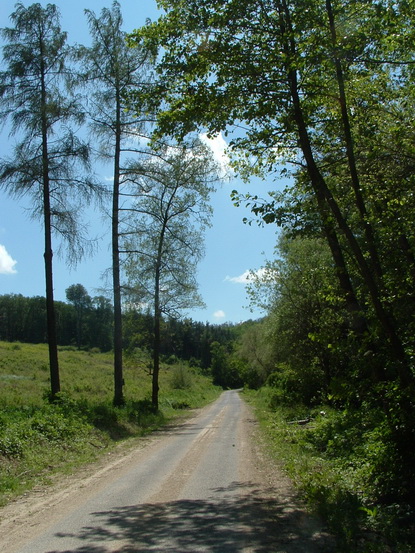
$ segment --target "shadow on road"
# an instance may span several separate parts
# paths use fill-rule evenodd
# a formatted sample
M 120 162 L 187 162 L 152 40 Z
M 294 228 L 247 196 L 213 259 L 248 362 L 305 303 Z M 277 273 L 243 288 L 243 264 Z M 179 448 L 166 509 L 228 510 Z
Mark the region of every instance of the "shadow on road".
M 326 536 L 318 533 L 312 519 L 301 510 L 290 503 L 280 503 L 274 498 L 270 498 L 264 490 L 255 490 L 247 484 L 232 483 L 228 488 L 213 490 L 212 498 L 205 500 L 195 500 L 185 499 L 169 502 L 126 506 L 107 511 L 95 512 L 96 525 L 83 528 L 79 534 L 58 534 L 63 540 L 63 547 L 66 538 L 79 540 L 80 545 L 73 549 L 58 549 L 47 553 L 141 553 L 154 552 L 181 553 L 189 552 L 228 553 L 252 552 L 259 553 L 314 553 L 328 551 Z

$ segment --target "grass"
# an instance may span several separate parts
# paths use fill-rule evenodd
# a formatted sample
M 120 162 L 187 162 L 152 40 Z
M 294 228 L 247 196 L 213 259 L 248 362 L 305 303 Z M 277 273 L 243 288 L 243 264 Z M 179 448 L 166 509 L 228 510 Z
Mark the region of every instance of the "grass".
M 6 504 L 10 499 L 39 484 L 47 484 L 54 474 L 74 471 L 78 467 L 97 458 L 121 440 L 138 437 L 150 432 L 183 414 L 184 410 L 203 406 L 217 398 L 221 390 L 213 386 L 209 379 L 184 365 L 162 365 L 160 375 L 160 411 L 154 412 L 149 399 L 151 392 L 151 378 L 146 370 L 132 359 L 126 361 L 124 370 L 126 406 L 117 409 L 112 405 L 113 389 L 113 359 L 110 353 L 76 351 L 72 348 L 61 348 L 59 353 L 61 386 L 62 392 L 57 403 L 52 405 L 48 403 L 49 381 L 48 354 L 47 346 L 42 344 L 37 345 L 0 342 L 0 505 Z
M 321 516 L 330 531 L 337 539 L 336 553 L 412 553 L 414 549 L 413 521 L 410 511 L 405 512 L 405 506 L 391 505 L 385 508 L 376 505 L 367 484 L 372 468 L 368 459 L 373 449 L 375 455 L 379 455 L 379 440 L 370 442 L 371 434 L 360 432 L 350 422 L 350 418 L 343 416 L 340 412 L 325 406 L 312 409 L 301 405 L 291 406 L 274 403 L 272 389 L 264 388 L 256 392 L 245 390 L 245 398 L 253 405 L 262 429 L 264 438 L 274 459 L 290 476 L 314 512 Z M 308 424 L 299 424 L 295 421 L 304 421 L 308 417 L 312 418 Z

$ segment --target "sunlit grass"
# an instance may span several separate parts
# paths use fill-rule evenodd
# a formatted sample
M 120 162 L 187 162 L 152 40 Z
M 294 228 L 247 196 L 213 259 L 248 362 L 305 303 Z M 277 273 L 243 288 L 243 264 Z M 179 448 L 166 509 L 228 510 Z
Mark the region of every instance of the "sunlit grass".
M 130 359 L 126 359 L 124 371 L 126 405 L 120 409 L 113 406 L 113 359 L 111 353 L 77 351 L 72 348 L 61 348 L 59 354 L 61 393 L 57 404 L 50 405 L 47 400 L 50 388 L 47 345 L 41 344 L 36 345 L 0 342 L 0 504 L 41 482 L 46 483 L 55 472 L 71 471 L 86 462 L 93 460 L 121 440 L 138 437 L 150 432 L 192 408 L 200 407 L 214 400 L 222 390 L 213 386 L 209 379 L 186 365 L 162 365 L 160 373 L 160 411 L 154 412 L 151 405 L 151 376 L 146 368 Z

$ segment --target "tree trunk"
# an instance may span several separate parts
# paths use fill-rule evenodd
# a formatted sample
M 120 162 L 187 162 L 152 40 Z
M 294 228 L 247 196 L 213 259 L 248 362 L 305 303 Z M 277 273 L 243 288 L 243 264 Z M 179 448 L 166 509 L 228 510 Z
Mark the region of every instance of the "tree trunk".
M 51 399 L 53 402 L 60 391 L 60 382 L 58 356 L 56 329 L 56 321 L 54 304 L 52 260 L 53 254 L 51 244 L 50 205 L 49 207 L 48 190 L 47 185 L 44 185 L 45 190 L 44 195 L 46 202 L 44 206 L 45 213 L 44 217 L 45 223 L 45 251 L 44 255 L 45 265 L 46 289 L 47 332 L 48 338 L 49 357 L 51 388 Z
M 125 402 L 123 391 L 124 382 L 123 377 L 122 333 L 122 318 L 121 295 L 120 270 L 119 235 L 119 200 L 120 178 L 121 127 L 120 116 L 120 103 L 117 97 L 116 128 L 116 137 L 114 163 L 113 202 L 112 209 L 112 264 L 113 286 L 114 316 L 114 395 L 113 402 L 115 406 L 122 406 Z
M 152 404 L 155 410 L 158 410 L 159 404 L 159 381 L 160 359 L 160 325 L 161 321 L 160 304 L 160 274 L 161 254 L 164 235 L 163 231 L 159 241 L 159 245 L 156 265 L 154 289 L 154 332 L 153 355 L 152 395 Z
M 58 356 L 56 326 L 56 321 L 54 301 L 53 280 L 53 271 L 52 260 L 53 256 L 52 245 L 52 232 L 51 217 L 50 194 L 49 160 L 48 145 L 48 125 L 46 108 L 47 106 L 47 98 L 44 71 L 43 62 L 43 57 L 41 54 L 41 96 L 42 118 L 42 158 L 43 192 L 44 228 L 45 251 L 44 252 L 46 292 L 47 330 L 48 339 L 51 391 L 51 399 L 53 402 L 60 391 L 60 382 Z
M 160 313 L 155 310 L 154 325 L 154 338 L 153 361 L 152 388 L 152 404 L 155 410 L 158 410 L 159 406 L 159 381 L 160 359 Z
M 338 83 L 342 122 L 351 184 L 355 197 L 355 203 L 360 216 L 370 258 L 372 267 L 377 278 L 381 281 L 383 273 L 375 242 L 373 229 L 368 219 L 368 214 L 361 190 L 361 186 L 358 173 L 353 140 L 347 102 L 343 71 L 340 59 L 337 55 L 337 35 L 334 16 L 332 8 L 331 0 L 326 0 L 326 9 L 329 20 L 330 30 L 334 53 L 334 61 L 336 72 L 336 78 Z

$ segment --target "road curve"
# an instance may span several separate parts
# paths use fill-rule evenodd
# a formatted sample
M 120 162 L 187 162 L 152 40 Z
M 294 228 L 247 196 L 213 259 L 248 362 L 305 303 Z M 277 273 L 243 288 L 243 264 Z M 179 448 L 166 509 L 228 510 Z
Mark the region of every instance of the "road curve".
M 328 546 L 327 538 L 299 504 L 285 478 L 275 470 L 269 475 L 250 434 L 254 425 L 250 411 L 235 391 L 227 391 L 215 402 L 192 419 L 172 429 L 161 431 L 118 462 L 91 475 L 83 481 L 31 506 L 30 517 L 23 520 L 17 516 L 13 527 L 0 525 L 0 552 L 11 553 L 140 553 L 158 552 L 181 553 L 191 552 L 228 553 L 317 553 L 334 550 Z

